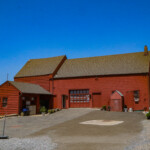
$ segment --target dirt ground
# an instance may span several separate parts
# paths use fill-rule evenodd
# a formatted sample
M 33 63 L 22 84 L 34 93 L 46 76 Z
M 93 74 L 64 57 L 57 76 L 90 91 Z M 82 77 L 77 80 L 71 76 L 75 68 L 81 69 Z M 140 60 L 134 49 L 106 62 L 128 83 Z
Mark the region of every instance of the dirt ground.
M 33 141 L 29 144 L 38 146 L 37 145 L 39 142 L 36 144 L 34 139 L 39 138 L 38 140 L 41 140 L 41 148 L 39 145 L 38 148 L 42 150 L 42 141 L 45 141 L 44 136 L 48 142 L 48 137 L 51 142 L 47 143 L 52 145 L 53 143 L 58 145 L 44 150 L 49 150 L 53 149 L 58 150 L 149 150 L 149 146 L 150 140 L 149 136 L 150 130 L 149 128 L 150 124 L 146 119 L 143 113 L 139 112 L 126 113 L 122 112 L 112 112 L 102 111 L 94 109 L 81 109 L 83 108 L 77 109 L 73 109 L 63 110 L 49 116 L 40 116 L 18 117 L 7 118 L 6 134 L 13 138 L 17 138 L 21 139 L 24 138 L 31 139 L 27 141 Z M 99 126 L 95 125 L 79 124 L 84 121 L 88 121 L 90 120 L 103 120 L 108 121 L 112 120 L 121 121 L 125 121 L 122 123 L 117 125 L 111 126 Z M 21 143 L 25 141 L 20 141 L 17 139 L 10 141 L 12 143 L 17 142 Z M 0 122 L 0 126 L 2 126 L 3 121 L 1 118 Z M 8 143 L 6 141 L 6 145 L 9 145 L 9 140 Z M 144 145 L 147 148 L 143 149 Z M 141 149 L 137 149 L 140 147 L 141 145 Z M 24 142 L 24 147 L 26 144 Z M 35 148 L 33 146 L 32 150 Z M 35 149 L 37 150 L 37 146 Z
M 141 135 L 139 134 L 143 131 L 142 121 L 145 120 L 145 116 L 141 113 L 135 113 L 113 112 L 106 112 L 97 110 L 89 113 L 78 118 L 65 122 L 49 128 L 44 129 L 31 135 L 32 136 L 40 136 L 47 135 L 52 138 L 52 141 L 58 144 L 56 150 L 85 150 L 83 149 L 90 150 L 120 150 L 124 149 L 132 143 L 132 141 L 136 141 L 136 138 Z M 87 121 L 89 120 L 111 120 L 124 121 L 123 123 L 118 125 L 112 126 L 102 126 L 86 125 L 80 124 L 80 122 Z

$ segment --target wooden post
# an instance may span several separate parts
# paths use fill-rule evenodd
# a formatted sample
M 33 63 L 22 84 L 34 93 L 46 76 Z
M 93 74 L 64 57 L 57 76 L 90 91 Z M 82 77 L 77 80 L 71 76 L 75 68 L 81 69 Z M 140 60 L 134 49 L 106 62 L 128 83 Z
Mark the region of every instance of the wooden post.
M 37 96 L 36 109 L 36 110 L 37 115 L 40 111 L 40 95 Z

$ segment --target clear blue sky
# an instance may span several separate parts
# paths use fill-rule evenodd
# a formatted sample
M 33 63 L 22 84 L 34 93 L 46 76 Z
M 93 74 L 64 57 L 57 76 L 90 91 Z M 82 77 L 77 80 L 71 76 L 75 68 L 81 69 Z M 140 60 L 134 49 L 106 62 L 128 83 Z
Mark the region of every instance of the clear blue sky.
M 73 58 L 114 54 L 143 51 L 144 44 L 147 44 L 150 48 L 150 0 L 0 0 L 0 84 L 6 80 L 7 73 L 9 73 L 9 80 L 13 80 L 13 77 L 20 69 L 24 65 L 28 59 L 37 58 L 41 58 L 62 55 L 66 54 L 68 58 Z

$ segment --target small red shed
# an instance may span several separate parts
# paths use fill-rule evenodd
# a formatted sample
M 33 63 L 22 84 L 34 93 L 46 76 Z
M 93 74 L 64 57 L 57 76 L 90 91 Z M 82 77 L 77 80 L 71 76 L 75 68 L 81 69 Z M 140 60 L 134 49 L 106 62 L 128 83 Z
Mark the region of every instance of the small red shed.
M 111 95 L 110 100 L 110 110 L 113 111 L 123 111 L 123 94 L 119 91 L 117 90 Z
M 45 102 L 45 104 L 47 104 L 46 101 L 48 100 L 50 105 L 51 95 L 52 94 L 40 86 L 35 84 L 19 82 L 9 81 L 6 82 L 0 86 L 0 115 L 9 114 L 20 114 L 23 108 L 29 108 L 29 109 L 31 112 L 31 114 L 38 113 L 39 113 L 40 107 L 40 101 Z M 47 107 L 49 107 L 48 105 Z M 44 104 L 43 105 L 44 107 Z

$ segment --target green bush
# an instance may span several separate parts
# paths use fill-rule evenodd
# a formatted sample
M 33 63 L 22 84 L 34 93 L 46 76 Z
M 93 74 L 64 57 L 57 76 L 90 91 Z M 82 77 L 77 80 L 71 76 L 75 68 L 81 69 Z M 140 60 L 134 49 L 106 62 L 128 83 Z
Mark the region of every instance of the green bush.
M 150 119 L 150 110 L 146 115 L 147 119 Z
M 110 111 L 111 109 L 110 105 L 109 107 L 108 105 L 107 110 Z
M 49 115 L 51 113 L 51 109 L 49 109 L 48 111 Z
M 57 108 L 55 109 L 50 109 L 49 108 L 48 113 L 53 113 L 61 110 Z
M 20 112 L 22 113 L 19 115 L 24 116 L 24 112 Z
M 53 109 L 52 108 L 51 113 L 54 113 L 56 111 Z
M 42 106 L 40 109 L 41 114 L 42 113 L 45 113 L 47 111 L 45 107 L 46 106 Z
M 102 105 L 102 110 L 106 110 L 106 105 L 104 105 L 103 107 Z

